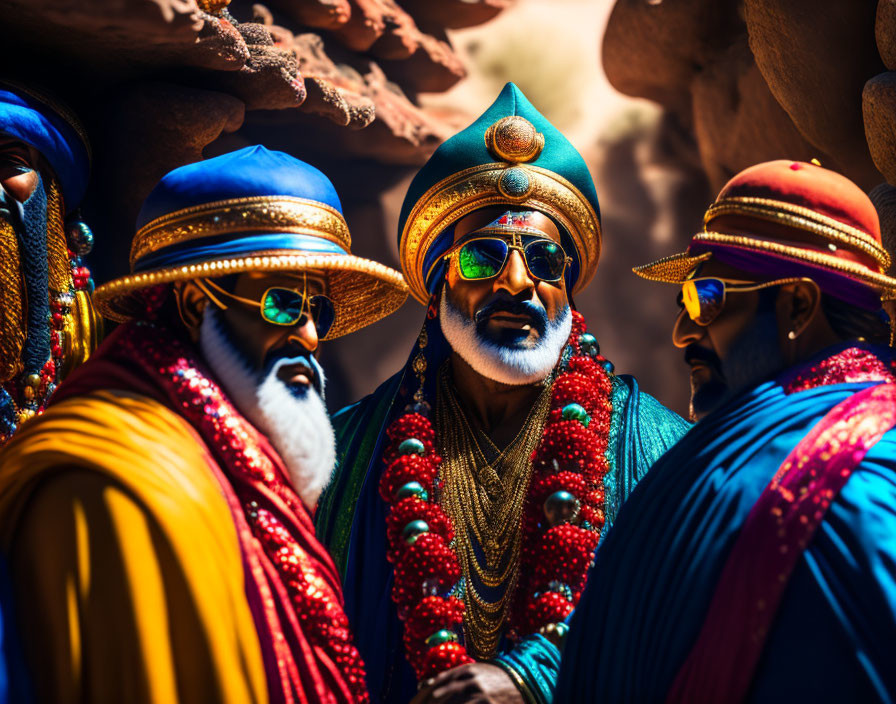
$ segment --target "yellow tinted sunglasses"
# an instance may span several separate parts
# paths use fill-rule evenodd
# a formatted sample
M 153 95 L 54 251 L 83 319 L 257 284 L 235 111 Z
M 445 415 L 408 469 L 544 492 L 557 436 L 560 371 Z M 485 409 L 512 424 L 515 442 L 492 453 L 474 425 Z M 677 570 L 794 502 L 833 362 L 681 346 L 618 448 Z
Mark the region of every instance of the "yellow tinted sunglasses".
M 725 305 L 727 293 L 749 292 L 777 286 L 811 280 L 804 277 L 797 277 L 781 279 L 759 283 L 723 279 L 712 277 L 702 277 L 684 281 L 682 285 L 680 302 L 692 320 L 700 326 L 706 326 L 712 323 L 721 312 Z

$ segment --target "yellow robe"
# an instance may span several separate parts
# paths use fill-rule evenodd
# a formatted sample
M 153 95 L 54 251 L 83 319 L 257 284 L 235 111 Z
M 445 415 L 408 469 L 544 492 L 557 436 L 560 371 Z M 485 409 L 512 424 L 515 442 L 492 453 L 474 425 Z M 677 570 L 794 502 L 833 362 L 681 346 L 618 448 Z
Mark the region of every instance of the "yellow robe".
M 268 699 L 264 667 L 256 630 L 244 592 L 244 574 L 237 534 L 225 499 L 207 464 L 213 462 L 201 440 L 184 420 L 152 399 L 120 392 L 99 392 L 62 402 L 22 428 L 0 455 L 0 546 L 7 560 L 13 584 L 14 618 L 34 693 L 40 703 L 97 702 L 175 704 L 182 702 L 265 703 Z

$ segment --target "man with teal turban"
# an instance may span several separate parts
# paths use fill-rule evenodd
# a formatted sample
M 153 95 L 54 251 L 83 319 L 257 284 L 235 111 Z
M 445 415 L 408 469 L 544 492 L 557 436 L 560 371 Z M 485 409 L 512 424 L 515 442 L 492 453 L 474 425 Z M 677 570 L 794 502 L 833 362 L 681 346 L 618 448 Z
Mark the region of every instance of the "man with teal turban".
M 449 701 L 483 694 L 490 701 L 548 702 L 551 698 L 567 619 L 583 590 L 594 549 L 628 493 L 653 462 L 686 431 L 687 423 L 639 390 L 634 378 L 615 375 L 571 300 L 595 275 L 601 242 L 598 202 L 592 179 L 579 153 L 510 83 L 477 121 L 442 145 L 412 182 L 400 216 L 399 246 L 404 275 L 415 298 L 428 307 L 425 322 L 406 366 L 367 398 L 335 415 L 339 468 L 315 515 L 318 529 L 343 574 L 347 610 L 368 668 L 368 684 L 374 702 Z

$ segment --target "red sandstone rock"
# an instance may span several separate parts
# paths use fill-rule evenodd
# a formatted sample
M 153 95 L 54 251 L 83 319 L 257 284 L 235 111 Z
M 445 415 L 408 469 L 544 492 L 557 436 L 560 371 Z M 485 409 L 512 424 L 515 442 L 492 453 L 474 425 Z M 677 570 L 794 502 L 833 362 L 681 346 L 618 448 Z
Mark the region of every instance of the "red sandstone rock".
M 896 69 L 896 2 L 892 0 L 879 0 L 877 7 L 875 23 L 875 38 L 880 57 L 887 68 L 891 70 Z
M 455 29 L 479 25 L 488 21 L 513 4 L 515 0 L 403 0 L 402 5 L 407 12 L 412 15 L 417 22 L 426 26 L 441 26 L 448 29 Z
M 442 31 L 438 36 L 431 34 L 419 34 L 419 48 L 411 57 L 403 61 L 388 61 L 384 60 L 379 62 L 389 78 L 414 94 L 424 92 L 444 92 L 466 76 L 466 70 L 462 62 L 452 49 L 446 34 Z
M 390 12 L 385 18 L 385 30 L 373 44 L 370 48 L 370 53 L 377 58 L 397 60 L 406 59 L 416 52 L 420 44 L 422 34 L 411 16 L 404 11 L 392 0 L 382 0 L 385 6 L 390 8 Z
M 807 161 L 817 156 L 828 168 L 833 166 L 829 157 L 810 145 L 797 130 L 787 114 L 775 100 L 754 62 L 745 37 L 739 41 L 697 76 L 692 85 L 694 128 L 702 160 L 713 191 L 717 192 L 738 171 L 763 161 L 784 158 Z
M 390 84 L 382 70 L 377 64 L 371 62 L 364 76 L 370 96 L 375 101 L 378 119 L 370 126 L 381 133 L 385 131 L 395 136 L 384 142 L 384 134 L 365 142 L 363 132 L 352 135 L 357 143 L 356 148 L 366 156 L 394 164 L 422 164 L 439 143 L 451 136 L 452 130 L 409 101 L 403 93 Z
M 690 85 L 696 74 L 703 68 L 712 64 L 713 57 L 729 45 L 729 37 L 740 31 L 735 2 L 731 0 L 677 0 L 673 2 L 652 2 L 648 0 L 617 0 L 609 19 L 602 46 L 602 64 L 610 83 L 622 93 L 653 100 L 685 116 L 690 110 Z
M 247 110 L 294 108 L 300 106 L 306 97 L 306 91 L 295 55 L 291 50 L 272 46 L 258 45 L 249 45 L 250 57 L 245 66 L 237 72 L 212 74 L 208 77 L 207 85 L 223 92 L 231 93 L 245 103 Z
M 374 120 L 376 113 L 374 102 L 370 99 L 353 92 L 342 89 L 327 80 L 313 77 L 305 77 L 305 83 L 307 94 L 305 109 L 310 112 L 324 116 L 338 125 L 355 129 L 366 127 Z
M 7 0 L 0 25 L 0 63 L 25 69 L 25 81 L 33 79 L 72 103 L 87 124 L 95 156 L 95 170 L 85 209 L 102 243 L 103 259 L 93 263 L 100 282 L 127 270 L 127 248 L 139 206 L 159 178 L 170 169 L 202 158 L 204 150 L 214 153 L 260 141 L 318 162 L 339 176 L 339 163 L 363 164 L 365 196 L 374 200 L 388 179 L 395 179 L 405 165 L 419 165 L 456 126 L 445 114 L 423 110 L 414 103 L 417 92 L 445 90 L 464 75 L 463 66 L 449 45 L 434 5 L 453 6 L 462 15 L 466 0 L 414 6 L 425 32 L 399 0 L 269 0 L 270 8 L 243 0 L 167 0 L 94 0 L 77 4 L 67 0 Z M 473 1 L 460 24 L 495 14 L 511 0 Z M 148 76 L 164 76 L 167 82 L 147 82 Z M 311 28 L 328 29 L 324 36 L 307 31 Z
M 326 53 L 323 41 L 320 36 L 312 34 L 302 34 L 293 39 L 293 49 L 298 60 L 300 70 L 305 79 L 308 94 L 304 108 L 310 111 L 326 116 L 337 124 L 355 129 L 365 127 L 373 121 L 376 112 L 374 102 L 367 94 L 367 86 L 360 74 L 346 66 L 337 66 Z
M 210 18 L 203 22 L 203 26 L 198 33 L 195 43 L 197 55 L 202 56 L 201 67 L 213 70 L 237 70 L 243 67 L 249 59 L 250 53 L 243 37 L 228 20 L 214 20 Z
M 883 69 L 874 41 L 876 1 L 868 0 L 787 0 L 744 0 L 744 13 L 756 62 L 777 101 L 781 104 L 808 141 L 834 158 L 848 176 L 864 188 L 869 188 L 880 180 L 864 138 L 861 93 L 865 82 Z
M 234 95 L 249 111 L 300 108 L 344 127 L 359 128 L 375 122 L 376 109 L 384 111 L 381 127 L 391 134 L 379 136 L 377 149 L 396 155 L 398 161 L 418 162 L 434 136 L 445 131 L 436 125 L 437 118 L 422 113 L 407 96 L 448 89 L 464 76 L 464 69 L 437 20 L 446 8 L 459 15 L 454 24 L 489 19 L 512 0 L 458 1 L 414 5 L 414 10 L 427 24 L 424 32 L 397 0 L 272 0 L 272 9 L 242 0 L 225 9 L 226 0 L 201 3 L 216 16 L 201 11 L 197 0 L 96 0 L 73 5 L 67 0 L 10 0 L 7 22 L 0 26 L 0 61 L 32 50 L 60 61 L 65 90 L 84 98 L 84 103 L 102 103 L 103 91 L 155 73 L 176 76 L 186 84 Z M 306 32 L 300 41 L 293 30 L 310 26 L 329 27 L 328 48 L 340 58 L 333 62 L 319 37 Z M 371 70 L 368 59 L 351 52 L 368 51 L 379 63 Z M 305 85 L 303 75 L 314 80 Z
M 896 72 L 884 72 L 869 80 L 864 87 L 862 98 L 862 105 L 864 117 L 864 134 L 875 165 L 889 183 L 896 184 Z
M 280 15 L 301 27 L 308 27 L 324 29 L 334 29 L 345 24 L 351 17 L 351 6 L 348 0 L 267 0 L 273 9 Z
M 892 264 L 887 273 L 892 277 L 896 266 L 896 188 L 888 183 L 881 183 L 873 188 L 868 195 L 874 205 L 879 217 L 882 241 L 884 246 L 891 255 Z
M 381 0 L 349 0 L 351 5 L 351 15 L 348 21 L 339 27 L 335 33 L 348 49 L 358 52 L 366 52 L 382 34 L 385 30 L 387 25 L 388 9 Z

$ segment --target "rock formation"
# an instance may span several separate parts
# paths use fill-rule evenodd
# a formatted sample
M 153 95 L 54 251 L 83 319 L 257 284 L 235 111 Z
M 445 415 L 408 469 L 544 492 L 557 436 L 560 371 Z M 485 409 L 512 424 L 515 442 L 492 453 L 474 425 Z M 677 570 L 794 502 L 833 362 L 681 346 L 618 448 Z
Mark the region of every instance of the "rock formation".
M 678 115 L 683 123 L 692 125 L 707 175 L 716 190 L 732 174 L 749 165 L 770 158 L 818 159 L 826 166 L 840 171 L 868 190 L 885 178 L 893 184 L 896 175 L 896 133 L 893 128 L 896 105 L 896 74 L 883 70 L 896 68 L 896 2 L 892 0 L 720 0 L 617 0 L 603 40 L 603 63 L 611 83 L 625 94 L 652 99 Z
M 270 7 L 237 0 L 97 0 L 77 4 L 66 0 L 6 0 L 0 10 L 0 56 L 6 77 L 40 84 L 70 103 L 86 123 L 94 151 L 94 177 L 86 207 L 104 257 L 93 266 L 103 280 L 127 268 L 127 251 L 139 205 L 157 180 L 169 169 L 257 139 L 307 159 L 334 173 L 334 180 L 363 160 L 367 188 L 376 192 L 401 175 L 403 167 L 422 163 L 436 145 L 453 130 L 441 115 L 428 114 L 415 100 L 419 92 L 445 91 L 465 76 L 465 69 L 446 37 L 445 29 L 484 23 L 514 0 L 410 0 L 401 4 L 393 0 L 271 0 Z

